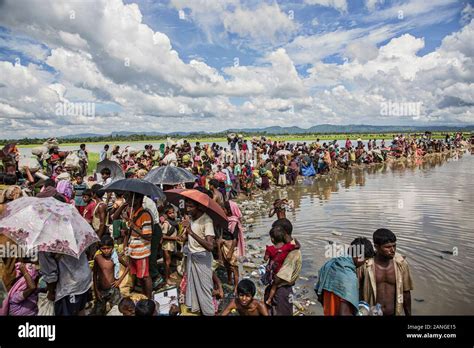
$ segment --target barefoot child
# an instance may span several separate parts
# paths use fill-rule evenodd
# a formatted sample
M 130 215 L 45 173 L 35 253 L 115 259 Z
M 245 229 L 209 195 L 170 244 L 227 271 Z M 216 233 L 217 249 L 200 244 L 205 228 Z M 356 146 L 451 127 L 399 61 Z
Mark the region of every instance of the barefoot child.
M 288 202 L 286 199 L 280 200 L 282 199 L 278 199 L 274 201 L 273 205 L 273 209 L 270 210 L 269 214 L 269 218 L 273 217 L 275 214 L 276 212 L 277 216 L 277 219 L 284 219 L 286 218 L 286 214 L 285 205 L 289 203 Z
M 239 282 L 237 289 L 237 297 L 233 299 L 220 315 L 223 316 L 227 316 L 234 308 L 238 312 L 240 316 L 269 316 L 268 311 L 265 305 L 261 302 L 255 299 L 254 298 L 256 291 L 255 283 L 248 279 L 244 279 Z
M 176 246 L 179 223 L 176 219 L 176 213 L 172 205 L 167 205 L 164 210 L 164 220 L 161 227 L 163 234 L 162 238 L 163 240 L 162 247 L 164 256 L 165 270 L 165 281 L 167 285 L 173 285 L 173 283 L 169 281 L 170 276 L 171 256 L 172 252 L 176 251 Z
M 114 243 L 112 238 L 107 234 L 101 237 L 100 246 L 100 252 L 95 255 L 94 262 L 93 275 L 94 291 L 96 299 L 96 304 L 94 309 L 95 315 L 105 315 L 107 302 L 109 302 L 113 306 L 117 304 L 120 298 L 120 292 L 119 288 L 120 284 L 128 272 L 128 268 L 123 272 L 122 277 L 119 276 L 120 268 L 120 263 L 117 252 L 114 249 Z M 127 264 L 123 265 L 127 268 Z
M 267 270 L 265 277 L 267 283 L 272 283 L 268 299 L 267 298 L 266 304 L 271 305 L 273 297 L 274 297 L 278 286 L 277 282 L 274 281 L 274 276 L 278 273 L 282 266 L 286 258 L 290 252 L 301 247 L 299 243 L 295 238 L 295 244 L 285 242 L 285 235 L 283 230 L 276 228 L 272 228 L 270 232 L 271 241 L 275 245 L 271 246 L 267 246 L 265 252 L 264 261 L 268 261 Z

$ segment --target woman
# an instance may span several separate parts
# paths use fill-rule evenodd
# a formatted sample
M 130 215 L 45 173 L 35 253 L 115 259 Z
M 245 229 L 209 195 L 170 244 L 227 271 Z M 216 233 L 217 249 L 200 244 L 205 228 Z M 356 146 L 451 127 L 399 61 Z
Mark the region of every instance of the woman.
M 13 257 L 2 257 L 3 267 L 3 271 L 0 275 L 1 279 L 4 283 L 7 290 L 10 290 L 14 283 L 16 278 L 16 264 L 17 258 Z M 24 194 L 20 187 L 21 186 L 14 185 L 7 187 L 7 189 L 0 191 L 0 217 L 6 208 L 7 203 L 24 196 Z M 15 242 L 4 235 L 0 233 L 0 246 L 7 248 L 11 246 L 15 246 Z
M 37 304 L 38 300 L 37 285 L 38 273 L 34 265 L 30 263 L 25 263 L 19 262 L 15 264 L 16 270 L 16 275 L 17 279 L 10 290 L 0 309 L 0 315 L 23 316 L 36 316 L 38 312 L 38 306 Z

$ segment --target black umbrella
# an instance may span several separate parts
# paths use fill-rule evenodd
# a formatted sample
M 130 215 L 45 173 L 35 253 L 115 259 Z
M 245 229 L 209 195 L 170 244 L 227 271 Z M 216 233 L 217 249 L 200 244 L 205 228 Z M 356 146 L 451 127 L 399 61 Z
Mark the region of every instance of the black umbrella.
M 107 192 L 126 192 L 124 191 L 139 193 L 150 197 L 153 199 L 158 199 L 164 201 L 166 197 L 162 190 L 152 183 L 146 180 L 140 179 L 130 178 L 132 179 L 120 179 L 109 184 L 102 188 L 101 190 Z
M 144 179 L 149 181 L 155 184 L 171 185 L 175 185 L 183 183 L 195 182 L 196 178 L 192 173 L 185 169 L 180 167 L 172 166 L 161 166 L 151 170 L 145 177 Z
M 114 181 L 120 179 L 124 179 L 125 177 L 124 173 L 121 167 L 117 162 L 106 159 L 102 161 L 97 163 L 97 173 L 99 173 L 99 175 L 102 169 L 106 168 L 110 169 L 111 173 L 111 179 Z

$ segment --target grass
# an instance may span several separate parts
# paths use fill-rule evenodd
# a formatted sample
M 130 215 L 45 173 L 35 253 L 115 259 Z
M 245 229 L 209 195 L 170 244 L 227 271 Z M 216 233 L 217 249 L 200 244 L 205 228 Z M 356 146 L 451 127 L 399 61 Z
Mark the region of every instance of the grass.
M 88 153 L 89 159 L 88 174 L 92 174 L 93 170 L 96 169 L 97 165 L 97 164 L 99 161 L 99 153 L 97 153 L 91 152 L 93 153 Z
M 365 134 L 352 133 L 348 134 L 312 134 L 290 135 L 266 135 L 268 139 L 279 141 L 315 141 L 317 137 L 321 140 L 345 140 L 349 136 L 351 140 L 354 140 L 360 138 L 364 140 L 375 139 L 379 140 L 384 139 L 392 139 L 393 133 L 379 133 Z M 162 143 L 166 143 L 166 139 L 160 138 L 151 140 L 135 141 L 127 140 L 119 141 L 84 142 L 89 145 L 104 144 L 108 143 L 110 145 L 118 144 L 116 145 L 125 144 L 130 145 L 134 143 L 150 143 L 155 142 Z M 193 142 L 211 143 L 216 142 L 226 142 L 228 138 L 222 137 L 203 137 L 201 138 L 186 138 L 188 141 Z M 441 132 L 433 132 L 432 137 L 436 139 L 440 139 L 445 137 L 445 133 Z M 60 144 L 60 146 L 71 146 L 79 148 L 80 142 L 71 143 L 65 142 Z M 34 148 L 42 144 L 29 144 L 27 145 L 17 145 L 21 148 Z M 181 138 L 171 138 L 176 141 Z M 247 140 L 253 136 L 246 136 Z M 467 132 L 465 135 L 468 136 Z

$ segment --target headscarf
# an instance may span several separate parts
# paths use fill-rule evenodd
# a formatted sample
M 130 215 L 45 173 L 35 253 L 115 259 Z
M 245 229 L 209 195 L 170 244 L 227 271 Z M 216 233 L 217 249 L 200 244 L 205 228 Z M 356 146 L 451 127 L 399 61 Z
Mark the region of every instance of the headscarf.
M 27 289 L 27 284 L 26 280 L 22 274 L 20 268 L 21 262 L 16 262 L 15 267 L 16 277 L 19 278 L 12 287 L 9 291 L 7 296 L 4 300 L 1 308 L 0 309 L 0 316 L 7 316 L 9 313 L 9 302 L 11 297 L 18 292 L 22 292 Z M 33 281 L 38 277 L 38 272 L 33 264 L 27 262 L 25 265 L 28 272 L 33 280 Z
M 73 188 L 71 182 L 68 180 L 60 180 L 57 184 L 56 191 L 68 198 L 69 199 L 71 199 L 73 195 Z

